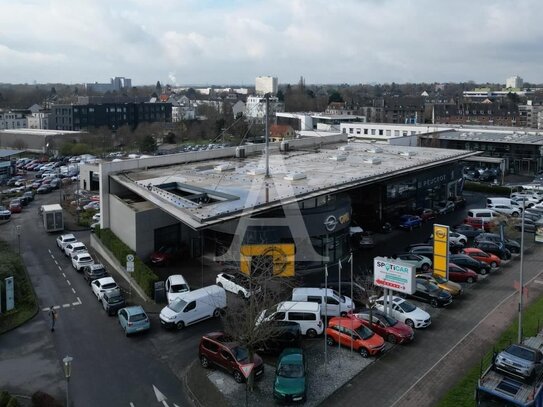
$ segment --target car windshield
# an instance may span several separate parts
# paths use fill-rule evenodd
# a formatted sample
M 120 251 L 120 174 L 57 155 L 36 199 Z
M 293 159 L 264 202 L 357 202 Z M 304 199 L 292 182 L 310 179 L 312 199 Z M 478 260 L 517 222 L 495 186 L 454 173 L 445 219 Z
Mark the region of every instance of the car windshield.
M 180 293 L 189 291 L 189 289 L 187 285 L 185 284 L 172 284 L 171 287 L 170 292 L 175 293 Z
M 344 295 L 340 295 L 338 291 L 334 290 L 333 291 L 334 295 L 340 298 L 342 302 L 345 302 L 345 297 Z
M 117 287 L 116 283 L 109 283 L 102 285 L 102 289 L 106 290 L 110 289 L 115 288 Z
M 535 361 L 536 359 L 536 353 L 532 351 L 515 345 L 511 345 L 510 347 L 506 349 L 506 352 L 514 356 L 527 360 L 531 361 Z
M 135 322 L 142 321 L 147 319 L 146 315 L 143 313 L 138 313 L 140 314 L 135 314 L 130 316 L 130 320 L 131 322 Z
M 187 303 L 184 301 L 180 299 L 173 301 L 172 303 L 168 305 L 168 308 L 177 313 L 181 312 L 185 307 Z
M 282 377 L 289 378 L 300 378 L 304 376 L 304 370 L 302 365 L 298 363 L 299 364 L 291 363 L 281 363 L 277 369 L 277 375 Z
M 443 284 L 448 282 L 448 280 L 440 276 L 434 276 L 435 281 L 439 284 Z
M 404 301 L 404 302 L 398 304 L 398 305 L 403 311 L 408 313 L 413 311 L 417 308 L 415 306 L 408 302 Z
M 386 315 L 382 315 L 381 319 L 385 320 L 386 324 L 391 327 L 396 325 L 399 322 L 394 318 Z
M 238 346 L 232 349 L 232 353 L 233 353 L 235 358 L 238 362 L 242 362 L 246 360 L 248 360 L 248 352 L 247 348 L 240 346 Z
M 361 338 L 365 340 L 371 338 L 374 334 L 374 332 L 370 330 L 370 329 L 363 325 L 360 326 L 360 327 L 356 329 L 356 331 L 360 336 Z
M 123 297 L 120 295 L 114 295 L 116 296 L 111 296 L 107 297 L 108 302 L 111 303 L 118 303 L 123 301 Z
M 427 287 L 430 292 L 436 292 L 440 290 L 439 287 L 437 287 L 434 283 L 430 282 L 428 282 Z

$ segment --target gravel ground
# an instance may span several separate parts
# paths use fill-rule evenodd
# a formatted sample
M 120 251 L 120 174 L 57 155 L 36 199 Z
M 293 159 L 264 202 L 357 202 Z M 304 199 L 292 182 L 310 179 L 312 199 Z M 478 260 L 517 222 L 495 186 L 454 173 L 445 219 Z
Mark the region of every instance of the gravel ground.
M 324 337 L 319 340 L 315 340 L 305 344 L 308 372 L 308 386 L 306 406 L 317 406 L 338 389 L 376 360 L 373 356 L 364 360 L 356 351 L 351 352 L 349 348 L 327 347 L 328 363 L 326 369 L 324 363 Z M 207 376 L 210 381 L 223 395 L 228 401 L 230 406 L 244 406 L 246 394 L 244 385 L 236 383 L 232 377 L 221 370 L 216 369 L 209 372 Z M 274 406 L 273 391 L 273 386 L 275 366 L 266 362 L 263 378 L 255 383 L 254 391 L 247 394 L 248 406 Z M 386 342 L 385 353 L 393 346 Z

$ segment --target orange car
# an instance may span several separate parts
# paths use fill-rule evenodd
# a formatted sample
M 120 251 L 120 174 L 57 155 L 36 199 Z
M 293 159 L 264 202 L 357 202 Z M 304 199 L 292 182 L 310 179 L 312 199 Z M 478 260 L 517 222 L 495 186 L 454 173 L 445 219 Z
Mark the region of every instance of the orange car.
M 385 343 L 383 338 L 365 326 L 360 320 L 343 317 L 334 317 L 329 322 L 326 332 L 328 345 L 332 346 L 339 343 L 341 345 L 347 347 L 352 347 L 364 358 L 375 355 L 381 352 L 384 348 Z
M 491 253 L 485 252 L 480 249 L 476 248 L 464 248 L 461 253 L 468 255 L 473 258 L 488 264 L 493 268 L 500 267 L 501 259 L 497 256 Z

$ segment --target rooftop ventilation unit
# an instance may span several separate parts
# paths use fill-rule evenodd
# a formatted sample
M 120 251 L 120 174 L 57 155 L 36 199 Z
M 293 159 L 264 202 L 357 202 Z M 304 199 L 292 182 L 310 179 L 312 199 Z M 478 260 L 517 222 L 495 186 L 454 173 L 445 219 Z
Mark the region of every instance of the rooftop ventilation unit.
M 239 158 L 244 159 L 246 156 L 245 147 L 243 146 L 240 146 L 236 147 L 236 158 Z
M 347 144 L 348 145 L 340 146 L 338 149 L 338 150 L 343 151 L 352 151 L 353 149 L 353 147 L 351 145 Z
M 332 155 L 334 156 L 330 156 L 329 159 L 335 161 L 345 161 L 347 157 L 346 155 Z
M 226 164 L 221 164 L 214 167 L 214 170 L 219 172 L 230 171 L 235 169 L 235 166 L 229 163 L 224 163 Z
M 417 153 L 414 151 L 410 151 L 410 150 L 408 151 L 401 151 L 399 154 L 403 156 L 411 157 L 416 155 Z
M 364 159 L 363 162 L 369 164 L 373 165 L 377 165 L 381 164 L 381 159 L 379 158 L 366 158 L 368 159 Z
M 288 152 L 289 150 L 289 142 L 285 140 L 282 140 L 280 144 L 280 151 L 283 152 Z
M 247 171 L 247 174 L 250 175 L 254 176 L 261 175 L 265 174 L 265 169 L 263 168 L 255 168 Z
M 284 177 L 285 180 L 290 181 L 294 181 L 303 179 L 307 178 L 306 174 L 302 172 L 290 172 L 292 173 L 287 173 Z
M 375 147 L 368 149 L 367 152 L 372 153 L 381 153 L 383 152 L 382 148 L 378 147 Z

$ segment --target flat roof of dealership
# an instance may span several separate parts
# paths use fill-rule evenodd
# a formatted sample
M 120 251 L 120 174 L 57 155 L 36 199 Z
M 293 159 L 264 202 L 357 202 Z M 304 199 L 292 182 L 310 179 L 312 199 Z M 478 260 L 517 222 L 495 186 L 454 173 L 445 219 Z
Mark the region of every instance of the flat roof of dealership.
M 431 138 L 435 137 L 444 140 L 457 140 L 475 142 L 504 143 L 511 144 L 543 145 L 543 134 L 531 132 L 513 131 L 505 133 L 503 132 L 485 132 L 469 130 L 463 131 L 460 129 L 455 129 L 457 130 L 444 131 L 429 135 L 430 134 L 421 134 L 420 136 L 424 138 Z
M 112 178 L 195 228 L 199 228 L 250 213 L 257 213 L 286 204 L 371 184 L 377 181 L 423 169 L 461 160 L 479 153 L 459 150 L 383 145 L 361 142 L 338 142 L 340 135 L 330 138 L 331 144 L 326 144 L 326 137 L 319 138 L 312 146 L 301 140 L 291 140 L 291 151 L 280 152 L 277 146 L 270 148 L 269 167 L 271 177 L 265 178 L 265 157 L 262 153 L 263 145 L 255 146 L 258 150 L 244 158 L 235 158 L 235 146 L 229 154 L 224 149 L 212 151 L 221 152 L 222 156 L 211 156 L 209 152 L 177 154 L 179 163 L 170 165 L 160 164 L 156 161 L 152 164 L 138 163 L 136 168 L 125 167 L 123 171 L 115 171 L 116 163 L 108 163 Z M 195 154 L 207 153 L 209 160 L 195 160 Z

